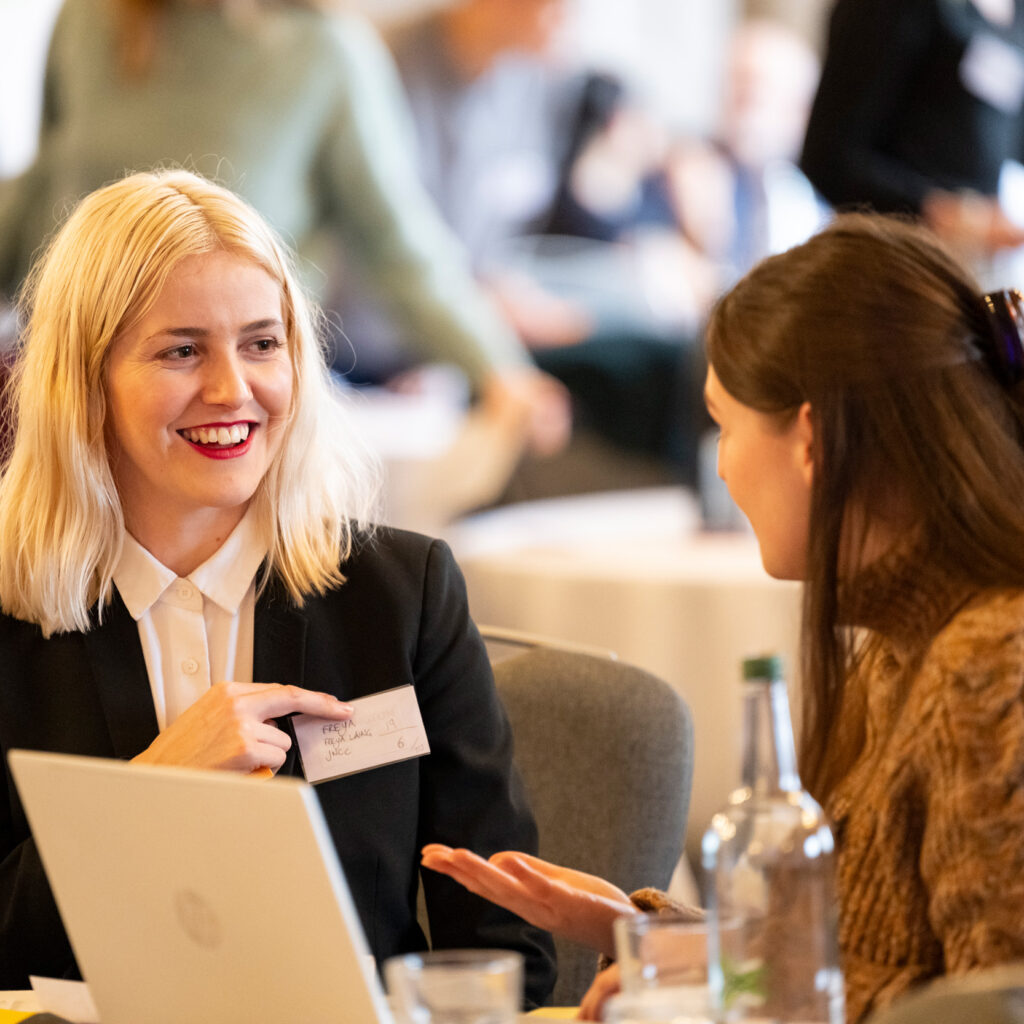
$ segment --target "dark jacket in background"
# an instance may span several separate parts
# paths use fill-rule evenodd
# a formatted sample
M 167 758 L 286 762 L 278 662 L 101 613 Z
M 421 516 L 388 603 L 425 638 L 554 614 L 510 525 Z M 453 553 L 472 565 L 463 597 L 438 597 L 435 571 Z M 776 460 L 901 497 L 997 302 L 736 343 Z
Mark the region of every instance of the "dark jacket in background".
M 1002 28 L 987 21 L 969 0 L 838 0 L 831 19 L 827 53 L 805 140 L 801 166 L 814 185 L 835 207 L 868 204 L 878 211 L 919 213 L 924 196 L 931 190 L 972 190 L 988 196 L 996 195 L 1001 165 L 1008 159 L 1021 160 L 1024 150 L 1024 6 L 1017 4 L 1013 24 Z

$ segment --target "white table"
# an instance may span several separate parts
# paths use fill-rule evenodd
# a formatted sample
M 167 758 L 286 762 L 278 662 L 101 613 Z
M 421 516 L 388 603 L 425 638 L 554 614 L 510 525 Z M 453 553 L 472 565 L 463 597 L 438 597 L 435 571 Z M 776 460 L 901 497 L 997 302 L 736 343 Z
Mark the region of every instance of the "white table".
M 39 1004 L 34 992 L 30 990 L 1 990 L 0 995 L 0 1009 L 21 1012 L 39 1012 Z
M 691 862 L 699 863 L 699 840 L 711 817 L 738 782 L 740 755 L 740 662 L 744 657 L 769 651 L 782 653 L 795 674 L 800 607 L 800 586 L 770 579 L 762 568 L 756 542 L 751 534 L 700 534 L 693 500 L 679 488 L 578 497 L 510 506 L 466 521 L 448 535 L 466 577 L 472 614 L 477 623 L 507 627 L 605 648 L 667 680 L 685 696 L 693 714 L 696 738 L 694 784 L 687 841 Z

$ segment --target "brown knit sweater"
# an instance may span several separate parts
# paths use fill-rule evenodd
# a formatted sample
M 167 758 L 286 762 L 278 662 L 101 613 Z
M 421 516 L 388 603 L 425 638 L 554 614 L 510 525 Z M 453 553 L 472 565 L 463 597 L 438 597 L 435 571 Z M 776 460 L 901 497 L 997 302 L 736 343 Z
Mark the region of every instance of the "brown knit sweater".
M 876 641 L 858 676 L 865 695 L 865 740 L 861 755 L 827 802 L 837 835 L 840 938 L 847 992 L 847 1020 L 853 1022 L 924 980 L 1024 957 L 1024 590 L 970 591 L 917 561 L 912 572 L 881 567 L 867 586 L 858 587 L 858 606 L 847 609 L 851 621 L 874 631 Z
M 855 680 L 866 696 L 865 743 L 859 758 L 834 791 L 827 805 L 837 835 L 841 951 L 847 991 L 847 1020 L 852 1024 L 917 984 L 946 973 L 955 974 L 1024 957 L 1024 589 L 971 591 L 916 561 L 912 573 L 886 565 L 859 581 L 857 606 L 844 609 L 850 622 L 870 629 L 873 641 Z

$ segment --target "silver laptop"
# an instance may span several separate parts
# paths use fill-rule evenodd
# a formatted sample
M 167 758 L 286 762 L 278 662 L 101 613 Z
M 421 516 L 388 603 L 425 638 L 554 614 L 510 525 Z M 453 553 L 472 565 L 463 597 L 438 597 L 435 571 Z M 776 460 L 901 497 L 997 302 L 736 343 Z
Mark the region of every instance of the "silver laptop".
M 181 1024 L 190 1020 L 223 1024 L 292 1024 L 296 1023 L 390 1024 L 390 1013 L 317 799 L 310 785 L 296 779 L 257 780 L 232 773 L 141 766 L 95 758 L 13 750 L 8 759 L 70 939 L 103 1024 Z

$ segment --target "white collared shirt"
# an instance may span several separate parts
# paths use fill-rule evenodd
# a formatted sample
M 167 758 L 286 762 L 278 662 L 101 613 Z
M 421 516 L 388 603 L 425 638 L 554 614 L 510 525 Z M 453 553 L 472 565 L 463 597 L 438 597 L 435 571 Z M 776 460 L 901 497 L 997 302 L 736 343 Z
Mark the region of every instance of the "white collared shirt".
M 128 534 L 113 580 L 131 616 L 136 619 L 160 731 L 172 723 L 216 681 L 253 682 L 253 645 L 256 573 L 269 549 L 258 528 L 253 510 L 249 510 L 221 547 L 185 579 L 178 577 Z

